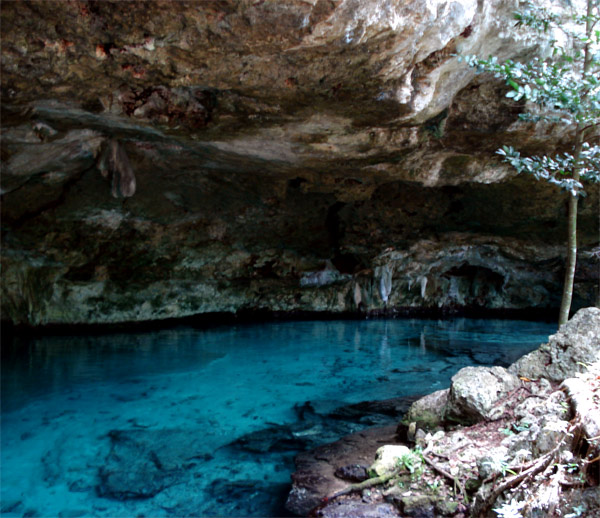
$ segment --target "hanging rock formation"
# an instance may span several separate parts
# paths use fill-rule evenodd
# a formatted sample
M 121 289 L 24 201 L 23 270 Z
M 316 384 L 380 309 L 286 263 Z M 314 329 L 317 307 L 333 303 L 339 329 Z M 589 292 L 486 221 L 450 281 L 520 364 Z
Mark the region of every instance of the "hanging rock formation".
M 545 45 L 516 29 L 511 21 L 515 1 L 362 0 L 171 2 L 10 2 L 2 5 L 2 318 L 16 323 L 98 323 L 162 319 L 218 311 L 366 311 L 405 308 L 557 308 L 561 291 L 566 203 L 551 187 L 516 175 L 493 155 L 501 144 L 515 145 L 527 153 L 564 148 L 571 135 L 562 128 L 519 122 L 522 105 L 504 97 L 505 86 L 489 77 L 477 76 L 456 58 L 457 53 L 526 59 Z M 575 306 L 594 304 L 598 295 L 598 191 L 592 189 L 582 203 Z M 119 157 L 107 168 L 104 149 Z

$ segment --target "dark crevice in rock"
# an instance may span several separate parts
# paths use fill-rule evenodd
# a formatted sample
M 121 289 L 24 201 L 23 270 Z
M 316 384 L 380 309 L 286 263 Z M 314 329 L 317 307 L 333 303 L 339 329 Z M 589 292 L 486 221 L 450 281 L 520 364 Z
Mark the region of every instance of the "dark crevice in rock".
M 344 227 L 339 215 L 340 211 L 347 205 L 342 202 L 337 202 L 328 208 L 325 224 L 329 237 L 330 246 L 333 251 L 334 257 L 337 257 L 340 252 L 340 243 L 344 236 Z

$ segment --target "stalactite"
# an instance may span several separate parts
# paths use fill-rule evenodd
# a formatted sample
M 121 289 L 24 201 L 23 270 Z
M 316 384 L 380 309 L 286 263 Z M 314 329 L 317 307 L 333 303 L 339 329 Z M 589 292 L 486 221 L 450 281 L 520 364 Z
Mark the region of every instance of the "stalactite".
M 420 278 L 421 296 L 422 300 L 426 298 L 426 291 L 428 280 L 429 279 L 425 276 L 424 276 Z
M 111 193 L 115 198 L 122 197 L 132 197 L 136 190 L 136 180 L 133 169 L 123 146 L 117 139 L 111 139 L 102 154 L 98 166 L 103 177 L 111 179 Z
M 360 309 L 361 308 L 362 300 L 362 296 L 360 286 L 358 283 L 355 283 L 353 296 L 354 302 L 356 309 Z
M 392 270 L 390 264 L 385 264 L 387 265 L 380 266 L 375 269 L 375 277 L 379 279 L 379 293 L 384 304 L 387 305 L 389 296 L 391 292 L 392 288 Z

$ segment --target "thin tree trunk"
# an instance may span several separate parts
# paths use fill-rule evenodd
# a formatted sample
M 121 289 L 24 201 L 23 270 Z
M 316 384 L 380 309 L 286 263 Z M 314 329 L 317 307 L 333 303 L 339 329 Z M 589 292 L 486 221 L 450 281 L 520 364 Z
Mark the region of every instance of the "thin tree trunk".
M 568 321 L 571 306 L 575 273 L 577 249 L 577 218 L 578 196 L 569 194 L 568 209 L 568 223 L 567 227 L 568 236 L 566 264 L 562 298 L 559 316 L 559 327 Z
M 577 216 L 578 200 L 579 194 L 576 189 L 574 194 L 569 193 L 568 213 L 567 228 L 568 235 L 566 267 L 561 304 L 559 315 L 559 327 L 568 322 L 572 299 L 576 265 L 577 247 Z M 573 180 L 580 182 L 580 158 L 586 130 L 578 122 L 575 138 Z M 585 33 L 588 38 L 591 36 L 593 25 L 591 20 L 593 0 L 587 0 L 587 16 Z M 582 73 L 586 74 L 589 70 L 591 63 L 591 59 L 589 43 L 587 41 L 583 48 L 584 56 Z M 586 92 L 583 97 L 588 97 Z
M 579 194 L 576 188 L 575 193 L 569 193 L 567 224 L 567 251 L 563 289 L 561 304 L 559 315 L 559 327 L 568 321 L 571 307 L 576 266 L 577 246 L 577 215 Z M 578 124 L 575 137 L 574 162 L 574 167 L 572 176 L 575 181 L 580 182 L 580 160 L 584 139 L 584 129 Z

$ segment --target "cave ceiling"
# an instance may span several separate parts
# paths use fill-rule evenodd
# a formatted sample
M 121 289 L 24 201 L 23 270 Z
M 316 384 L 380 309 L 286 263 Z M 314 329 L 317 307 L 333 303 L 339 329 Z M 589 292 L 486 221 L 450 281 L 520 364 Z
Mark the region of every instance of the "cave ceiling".
M 518 119 L 525 106 L 505 97 L 506 86 L 489 76 L 478 76 L 456 58 L 461 53 L 525 59 L 543 50 L 544 42 L 520 32 L 511 21 L 512 1 L 373 0 L 201 1 L 116 2 L 75 0 L 60 2 L 35 1 L 2 3 L 2 161 L 3 319 L 32 323 L 144 320 L 217 311 L 251 309 L 336 311 L 386 307 L 376 286 L 385 262 L 412 295 L 394 294 L 397 306 L 489 305 L 500 308 L 555 305 L 566 203 L 552 188 L 517 175 L 499 161 L 494 151 L 504 143 L 533 154 L 567 148 L 572 135 L 562 126 L 525 123 Z M 588 255 L 582 264 L 582 300 L 592 300 L 598 240 L 598 193 L 593 190 L 581 206 L 581 242 Z M 523 267 L 543 288 L 500 296 L 507 282 L 526 282 L 509 269 Z M 331 272 L 312 286 L 310 272 Z M 447 298 L 452 281 L 464 291 Z

